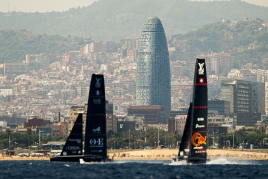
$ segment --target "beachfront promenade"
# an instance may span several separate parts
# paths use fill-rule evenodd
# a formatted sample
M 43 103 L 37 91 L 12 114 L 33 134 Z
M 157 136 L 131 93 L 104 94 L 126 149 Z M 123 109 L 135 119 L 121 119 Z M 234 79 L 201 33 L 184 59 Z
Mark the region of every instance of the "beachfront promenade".
M 178 154 L 178 149 L 153 149 L 149 150 L 109 150 L 108 153 L 109 157 L 114 159 L 115 160 L 171 160 L 171 158 Z M 243 150 L 236 149 L 238 150 L 218 149 L 208 149 L 208 158 L 212 159 L 219 158 L 225 158 L 229 160 L 268 160 L 268 149 L 256 150 L 258 149 L 250 149 L 242 151 Z M 0 155 L 0 160 L 49 160 L 50 156 L 42 157 L 26 157 L 14 156 L 8 157 L 10 156 L 4 156 Z

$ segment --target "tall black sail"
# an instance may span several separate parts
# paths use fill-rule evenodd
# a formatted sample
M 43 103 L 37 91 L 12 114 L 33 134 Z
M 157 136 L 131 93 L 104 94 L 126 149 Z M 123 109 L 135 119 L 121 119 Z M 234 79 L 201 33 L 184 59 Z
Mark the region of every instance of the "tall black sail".
M 60 155 L 61 156 L 78 155 L 82 155 L 82 143 L 83 131 L 83 127 L 82 114 L 79 114 L 75 122 L 71 132 L 70 133 L 66 142 L 64 146 Z
M 93 159 L 98 159 L 102 160 L 103 159 L 107 159 L 107 154 L 106 131 L 106 106 L 105 93 L 104 76 L 101 74 L 92 74 L 92 75 L 88 100 L 87 116 L 86 120 L 85 139 L 85 150 L 84 155 L 88 155 L 85 157 L 85 161 L 87 160 L 89 161 Z
M 192 104 L 193 102 L 192 115 L 191 141 L 190 152 L 189 161 L 198 162 L 205 162 L 206 160 L 207 154 L 206 150 L 207 146 L 207 126 L 208 104 L 207 83 L 207 79 L 206 68 L 205 59 L 198 59 L 197 57 L 196 62 L 194 78 L 193 95 L 193 99 Z
M 178 156 L 180 157 L 184 157 L 185 158 L 189 156 L 190 148 L 191 132 L 191 117 L 192 107 L 192 103 L 190 103 L 190 107 L 189 107 L 187 116 L 184 130 L 182 137 L 181 143 L 180 145 L 179 152 Z

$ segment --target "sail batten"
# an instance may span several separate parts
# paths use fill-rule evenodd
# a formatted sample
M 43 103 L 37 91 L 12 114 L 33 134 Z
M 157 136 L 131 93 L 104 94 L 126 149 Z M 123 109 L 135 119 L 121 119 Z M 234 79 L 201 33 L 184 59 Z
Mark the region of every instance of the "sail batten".
M 208 106 L 194 106 L 195 109 L 204 109 L 208 108 Z

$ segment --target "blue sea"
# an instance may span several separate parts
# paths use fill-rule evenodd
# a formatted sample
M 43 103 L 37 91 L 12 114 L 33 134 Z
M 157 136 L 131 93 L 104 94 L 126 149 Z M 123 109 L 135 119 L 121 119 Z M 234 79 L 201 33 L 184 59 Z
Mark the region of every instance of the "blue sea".
M 98 163 L 88 164 L 52 162 L 46 161 L 0 161 L 0 178 L 3 179 L 133 179 L 207 179 L 264 179 L 268 178 L 268 161 L 228 161 L 225 159 L 217 159 L 204 164 L 192 165 L 184 163 L 183 162 L 170 164 L 169 161 L 115 161 L 111 163 Z

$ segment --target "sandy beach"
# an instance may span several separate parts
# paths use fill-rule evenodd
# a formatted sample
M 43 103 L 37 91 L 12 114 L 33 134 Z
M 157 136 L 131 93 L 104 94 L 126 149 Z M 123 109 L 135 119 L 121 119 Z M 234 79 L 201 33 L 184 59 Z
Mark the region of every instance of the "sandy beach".
M 51 158 L 49 157 L 27 157 L 23 156 L 25 157 L 15 156 L 4 156 L 0 155 L 0 161 L 12 160 L 16 161 L 27 160 L 48 160 Z
M 133 151 L 119 152 L 121 151 L 114 152 L 110 151 L 109 154 L 110 157 L 114 157 L 114 160 L 171 160 L 174 156 L 178 154 L 178 149 L 154 149 L 152 150 L 145 150 Z M 268 153 L 265 152 L 267 151 L 250 150 L 246 151 L 236 150 L 211 149 L 209 149 L 208 151 L 207 149 L 209 159 L 224 158 L 225 158 L 229 160 L 268 160 Z
M 171 160 L 174 156 L 178 154 L 178 149 L 152 149 L 150 150 L 137 150 L 133 151 L 113 150 L 109 150 L 108 153 L 109 157 L 114 159 L 115 160 Z M 208 154 L 208 158 L 211 159 L 221 158 L 225 158 L 229 160 L 268 160 L 268 150 L 247 150 L 245 151 L 237 150 L 209 149 L 207 150 Z M 0 161 L 7 160 L 19 160 L 17 161 L 24 160 L 49 160 L 50 158 L 49 156 L 41 157 L 32 157 L 8 156 L 4 156 L 0 155 Z

